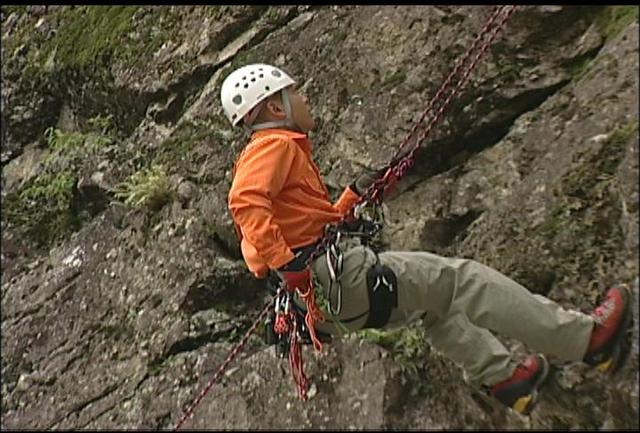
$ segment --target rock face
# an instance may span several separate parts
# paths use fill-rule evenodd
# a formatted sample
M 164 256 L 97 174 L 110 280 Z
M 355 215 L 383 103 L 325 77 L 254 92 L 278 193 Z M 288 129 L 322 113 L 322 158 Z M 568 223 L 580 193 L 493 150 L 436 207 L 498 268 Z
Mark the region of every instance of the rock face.
M 375 168 L 385 163 L 492 12 L 489 6 L 324 6 L 320 7 L 214 6 L 146 7 L 2 6 L 2 378 L 3 428 L 64 429 L 171 428 L 208 382 L 268 299 L 262 283 L 252 278 L 242 261 L 226 204 L 233 160 L 247 137 L 227 125 L 218 101 L 220 83 L 232 69 L 247 62 L 267 62 L 282 67 L 295 77 L 309 99 L 319 128 L 313 134 L 315 159 L 334 196 L 364 167 Z M 304 346 L 305 369 L 313 382 L 309 402 L 299 401 L 285 360 L 278 359 L 257 332 L 203 400 L 183 428 L 450 429 L 633 429 L 638 429 L 638 7 L 520 6 L 417 155 L 416 161 L 387 203 L 387 222 L 380 241 L 388 249 L 421 250 L 479 260 L 566 307 L 589 311 L 607 287 L 620 281 L 634 287 L 636 319 L 630 360 L 615 378 L 607 378 L 581 364 L 553 360 L 554 370 L 534 412 L 526 418 L 505 409 L 466 383 L 459 368 L 417 338 L 389 344 L 358 333 L 335 341 L 319 354 Z M 528 351 L 519 342 L 502 339 L 518 355 Z

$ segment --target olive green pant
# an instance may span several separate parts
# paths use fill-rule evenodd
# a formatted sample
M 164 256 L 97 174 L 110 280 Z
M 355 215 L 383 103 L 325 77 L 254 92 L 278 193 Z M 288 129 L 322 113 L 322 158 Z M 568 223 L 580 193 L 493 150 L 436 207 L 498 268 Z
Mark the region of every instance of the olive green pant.
M 425 252 L 383 252 L 378 255 L 381 263 L 390 267 L 398 279 L 398 307 L 393 309 L 386 329 L 398 327 L 422 318 L 426 331 L 427 339 L 431 347 L 461 366 L 469 382 L 476 385 L 492 385 L 510 377 L 517 364 L 510 353 L 491 331 L 519 340 L 530 349 L 570 361 L 581 361 L 586 351 L 594 323 L 590 316 L 576 311 L 564 309 L 544 296 L 533 294 L 522 286 L 495 270 L 472 260 L 447 258 Z M 342 306 L 338 316 L 326 315 L 326 320 L 316 326 L 318 330 L 332 334 L 361 329 L 366 321 L 369 305 L 366 283 L 366 273 L 376 261 L 375 254 L 369 248 L 358 246 L 345 251 L 343 269 L 340 275 Z M 328 295 L 329 275 L 325 255 L 314 259 L 312 269 L 323 293 L 336 307 L 338 291 L 334 289 Z M 335 323 L 336 319 L 344 326 L 339 328 Z

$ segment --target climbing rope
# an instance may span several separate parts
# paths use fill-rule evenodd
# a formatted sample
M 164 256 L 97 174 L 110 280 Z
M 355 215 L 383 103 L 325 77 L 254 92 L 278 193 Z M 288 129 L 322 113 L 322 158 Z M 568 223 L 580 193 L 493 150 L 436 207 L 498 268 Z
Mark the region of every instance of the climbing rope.
M 391 160 L 395 160 L 399 157 L 411 138 L 423 123 L 427 115 L 432 112 L 434 105 L 443 95 L 454 79 L 458 74 L 462 66 L 470 57 L 480 42 L 485 36 L 500 14 L 503 10 L 501 6 L 496 6 L 488 21 L 478 34 L 471 45 L 463 55 L 459 57 L 450 73 L 441 85 L 427 105 L 427 106 L 413 126 L 411 130 L 407 134 L 396 150 Z
M 456 64 L 453 70 L 431 100 L 418 121 L 407 135 L 390 161 L 398 160 L 395 164 L 391 164 L 384 176 L 372 184 L 368 190 L 363 193 L 358 204 L 368 201 L 381 200 L 383 191 L 402 177 L 415 161 L 415 154 L 429 135 L 435 125 L 442 116 L 445 110 L 453 99 L 467 83 L 473 70 L 515 10 L 517 6 L 507 6 L 503 7 L 496 7 L 489 20 L 473 43 L 472 46 Z M 432 112 L 437 102 L 442 99 L 456 76 L 459 75 L 460 68 L 471 56 L 478 44 L 488 33 L 489 37 L 480 48 L 470 64 L 466 69 L 459 81 L 437 111 L 409 151 L 401 158 L 402 151 L 418 128 L 424 121 L 426 115 Z M 489 34 L 489 30 L 497 18 L 501 14 L 503 15 L 497 26 Z
M 446 108 L 467 82 L 472 72 L 515 10 L 517 6 L 496 6 L 486 23 L 464 55 L 457 60 L 451 72 L 431 99 L 417 121 L 398 147 L 387 166 L 387 170 L 383 176 L 367 188 L 359 198 L 350 211 L 341 218 L 339 225 L 353 218 L 358 209 L 369 203 L 375 203 L 382 200 L 383 192 L 402 177 L 415 161 L 415 154 L 428 137 L 434 126 L 442 116 Z M 301 399 L 306 400 L 309 381 L 304 373 L 302 361 L 300 344 L 298 340 L 297 323 L 291 312 L 276 318 L 276 332 L 280 334 L 289 333 L 289 363 Z M 238 344 L 234 347 L 207 384 L 184 412 L 173 429 L 178 430 L 187 419 L 193 416 L 195 409 L 214 384 L 218 381 L 230 363 L 244 347 L 249 339 L 270 309 L 277 295 L 273 295 L 268 301 L 260 314 Z M 309 264 L 335 242 L 338 230 L 326 230 L 324 235 L 313 252 L 308 257 L 306 263 Z M 411 139 L 441 101 L 443 101 L 409 151 L 403 153 Z M 306 318 L 310 333 L 314 332 L 313 319 Z M 463 65 L 470 60 L 471 62 L 460 76 Z M 445 100 L 445 93 L 450 90 L 450 92 Z M 473 53 L 477 50 L 476 56 L 472 58 Z M 311 296 L 312 289 L 306 296 Z M 478 51 L 478 45 L 483 41 Z
M 249 338 L 255 331 L 265 315 L 267 314 L 270 309 L 273 298 L 268 301 L 256 320 L 242 338 L 240 342 L 234 347 L 225 359 L 211 379 L 199 394 L 187 408 L 176 424 L 173 430 L 177 431 L 186 420 L 190 417 L 192 417 L 195 409 L 210 389 L 220 378 L 233 359 L 239 354 L 246 344 Z

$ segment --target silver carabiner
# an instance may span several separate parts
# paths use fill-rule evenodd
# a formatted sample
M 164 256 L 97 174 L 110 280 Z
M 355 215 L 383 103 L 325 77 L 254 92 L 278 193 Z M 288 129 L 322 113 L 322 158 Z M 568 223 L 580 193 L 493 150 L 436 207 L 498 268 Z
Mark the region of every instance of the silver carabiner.
M 288 292 L 286 295 L 284 309 L 284 313 L 287 314 L 290 312 L 291 297 Z
M 341 233 L 339 231 L 336 238 L 336 242 L 331 243 L 326 250 L 326 260 L 329 273 L 329 287 L 327 288 L 328 302 L 328 308 L 331 315 L 337 315 L 341 312 L 342 304 L 342 295 L 341 284 L 339 280 L 343 267 L 343 256 L 342 252 L 337 244 L 341 237 Z M 335 309 L 332 302 L 333 290 L 334 286 L 337 288 L 337 306 Z
M 279 294 L 276 296 L 274 310 L 277 314 L 278 313 L 281 311 L 280 308 L 281 307 L 280 303 L 281 295 Z
M 366 207 L 367 203 L 368 202 L 364 201 L 355 206 L 354 208 L 353 215 L 355 219 L 359 219 L 361 216 L 361 211 Z
M 342 307 L 342 292 L 341 285 L 340 281 L 335 281 L 337 282 L 330 281 L 328 291 L 328 307 L 330 315 L 336 316 L 340 314 Z M 334 309 L 331 299 L 334 285 L 336 286 L 337 290 L 337 307 Z

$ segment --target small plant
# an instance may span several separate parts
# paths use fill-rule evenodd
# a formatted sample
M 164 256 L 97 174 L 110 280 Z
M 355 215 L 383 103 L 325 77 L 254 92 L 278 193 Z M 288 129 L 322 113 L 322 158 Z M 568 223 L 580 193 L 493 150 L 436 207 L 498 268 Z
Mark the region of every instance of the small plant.
M 416 326 L 406 327 L 390 330 L 368 329 L 355 332 L 357 336 L 367 341 L 377 344 L 390 351 L 395 361 L 398 362 L 402 369 L 412 374 L 417 374 L 419 361 L 426 356 L 427 346 L 424 333 L 424 329 L 417 324 Z
M 50 127 L 46 129 L 44 134 L 49 148 L 55 153 L 62 154 L 73 154 L 77 151 L 83 148 L 90 151 L 94 151 L 112 143 L 112 139 L 105 135 L 93 133 L 84 134 L 79 132 L 64 132 L 54 127 Z
M 66 133 L 54 127 L 50 127 L 46 129 L 44 134 L 49 148 L 54 151 L 62 152 L 75 150 L 83 145 L 85 141 L 85 137 L 83 134 L 76 132 Z
M 113 113 L 105 116 L 98 115 L 87 120 L 87 124 L 94 130 L 99 132 L 100 134 L 107 135 L 111 134 L 115 127 L 114 119 L 113 118 Z
M 19 195 L 22 200 L 29 203 L 34 204 L 45 201 L 49 204 L 59 209 L 67 206 L 72 196 L 72 190 L 75 180 L 69 173 L 60 173 L 54 177 L 46 176 L 38 177 L 36 182 L 30 187 L 23 190 Z
M 117 199 L 123 199 L 125 203 L 140 208 L 145 208 L 152 211 L 157 211 L 163 206 L 171 200 L 173 195 L 171 190 L 170 183 L 164 168 L 160 165 L 154 165 L 150 168 L 141 170 L 133 174 L 125 181 L 118 185 L 115 195 Z

